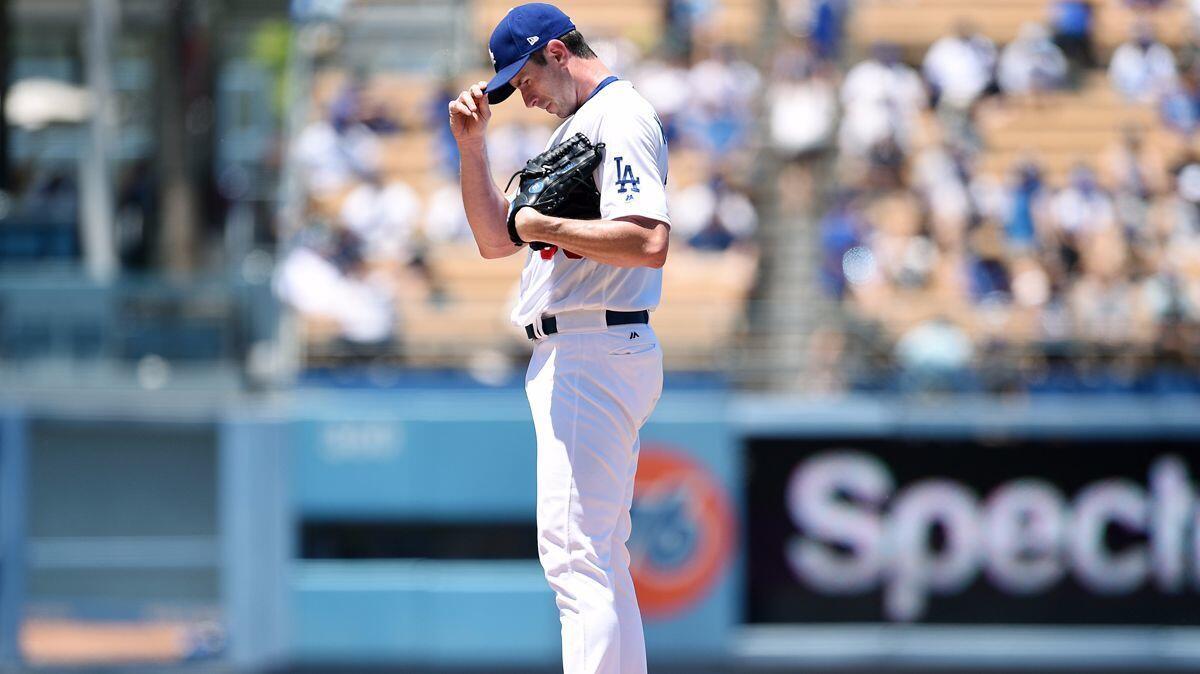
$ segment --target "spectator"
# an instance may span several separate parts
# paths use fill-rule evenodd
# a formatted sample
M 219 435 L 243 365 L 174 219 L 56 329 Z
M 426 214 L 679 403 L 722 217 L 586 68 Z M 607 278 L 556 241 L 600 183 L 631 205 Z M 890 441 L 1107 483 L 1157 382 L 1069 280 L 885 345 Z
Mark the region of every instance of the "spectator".
M 1022 26 L 1017 38 L 1004 49 L 999 63 L 998 78 L 1001 89 L 1008 94 L 1031 94 L 1058 89 L 1065 85 L 1068 72 L 1068 64 L 1062 52 L 1050 39 L 1048 31 L 1040 24 L 1030 22 Z
M 748 197 L 741 191 L 735 188 L 718 172 L 713 172 L 706 181 L 695 184 L 683 190 L 673 202 L 680 207 L 673 214 L 674 233 L 684 238 L 691 247 L 700 250 L 721 251 L 736 245 L 746 245 L 750 240 L 757 225 L 757 214 Z
M 1123 129 L 1121 140 L 1105 153 L 1106 184 L 1112 186 L 1117 219 L 1124 229 L 1132 245 L 1150 245 L 1148 224 L 1151 200 L 1163 191 L 1165 172 L 1161 159 L 1153 147 L 1148 147 L 1143 141 L 1143 131 L 1136 127 L 1128 126 Z
M 814 48 L 815 55 L 822 61 L 836 61 L 840 55 L 842 42 L 844 18 L 847 10 L 846 5 L 847 0 L 812 0 L 811 16 L 808 33 L 809 39 Z
M 394 181 L 385 185 L 376 180 L 367 180 L 351 190 L 342 203 L 339 216 L 342 224 L 362 242 L 365 259 L 405 262 L 413 257 L 412 241 L 420 208 L 420 201 L 413 189 L 401 181 Z
M 448 103 L 458 97 L 460 90 L 452 79 L 444 78 L 435 93 L 429 100 L 426 112 L 426 125 L 435 131 L 437 161 L 437 165 L 444 177 L 457 178 L 459 171 L 459 153 L 457 144 L 446 121 Z
M 769 88 L 766 94 L 771 142 L 779 153 L 792 159 L 826 147 L 831 137 L 837 114 L 833 76 L 826 65 L 816 62 L 803 47 L 794 46 L 780 51 L 774 62 Z
M 1077 85 L 1083 72 L 1096 66 L 1096 62 L 1092 45 L 1093 15 L 1091 0 L 1056 0 L 1051 11 L 1051 22 L 1055 44 L 1060 48 L 1070 65 L 1072 82 Z
M 306 193 L 319 198 L 332 196 L 346 189 L 353 181 L 372 178 L 379 172 L 382 148 L 375 129 L 392 130 L 396 127 L 389 121 L 371 118 L 363 104 L 361 86 L 352 83 L 342 92 L 330 107 L 327 117 L 313 121 L 301 131 L 294 144 L 294 159 L 299 166 Z
M 277 296 L 307 319 L 331 321 L 337 326 L 344 350 L 351 355 L 383 355 L 393 350 L 392 340 L 396 323 L 394 296 L 390 282 L 384 275 L 370 272 L 364 264 L 357 240 L 348 232 L 329 240 L 298 245 L 289 251 L 277 269 L 273 284 Z
M 960 390 L 966 388 L 970 378 L 968 370 L 974 354 L 974 347 L 966 332 L 943 316 L 919 324 L 905 333 L 898 341 L 895 348 L 896 359 L 902 370 L 902 379 L 906 390 L 913 392 Z
M 932 91 L 932 95 L 944 133 L 948 133 L 955 141 L 978 147 L 980 143 L 973 125 L 973 106 L 992 84 L 996 58 L 995 48 L 990 39 L 976 32 L 969 22 L 959 21 L 954 34 L 940 39 L 932 45 L 923 62 L 923 73 Z
M 532 124 L 527 121 L 520 120 L 505 124 L 499 124 L 488 130 L 488 149 L 494 175 L 498 178 L 498 182 L 503 185 L 513 173 L 523 168 L 529 159 L 541 153 L 545 148 L 552 131 L 544 126 Z
M 461 198 L 461 190 L 457 181 L 442 184 L 431 191 L 426 203 L 424 232 L 427 240 L 434 243 L 463 243 L 471 241 L 472 235 Z
M 1071 172 L 1067 186 L 1059 191 L 1053 198 L 1051 205 L 1052 217 L 1059 233 L 1076 238 L 1112 227 L 1115 222 L 1113 204 L 1107 193 L 1099 186 L 1091 168 L 1084 164 L 1079 164 Z
M 714 46 L 710 57 L 695 64 L 688 73 L 689 105 L 685 108 L 687 124 L 693 145 L 703 148 L 714 155 L 722 155 L 739 148 L 746 140 L 753 118 L 752 103 L 756 99 L 761 79 L 757 71 L 752 65 L 738 57 L 732 44 Z
M 924 149 L 915 160 L 913 184 L 930 208 L 931 222 L 935 239 L 944 247 L 957 248 L 966 230 L 979 214 L 971 188 L 972 176 L 972 155 L 965 147 L 944 140 L 940 145 Z
M 818 226 L 821 237 L 822 259 L 820 276 L 823 288 L 832 296 L 841 300 L 845 295 L 847 279 L 844 270 L 845 257 L 849 251 L 862 245 L 869 226 L 859 208 L 854 194 L 847 190 L 841 190 L 832 199 L 831 209 L 821 218 Z
M 1160 102 L 1160 113 L 1164 126 L 1182 136 L 1188 142 L 1200 127 L 1200 64 L 1195 64 L 1183 73 L 1183 77 L 1165 93 Z
M 1038 165 L 1032 161 L 1027 160 L 1017 165 L 1014 169 L 1012 183 L 1010 188 L 1008 209 L 1004 223 L 1005 240 L 1009 249 L 1018 253 L 1031 251 L 1036 248 L 1040 222 L 1047 207 L 1041 171 Z
M 1134 39 L 1121 45 L 1115 52 L 1110 63 L 1108 74 L 1114 88 L 1127 100 L 1145 103 L 1152 102 L 1171 88 L 1176 80 L 1176 64 L 1174 56 L 1166 46 L 1156 40 L 1152 26 L 1144 21 L 1137 23 L 1134 29 Z
M 906 154 L 911 147 L 911 138 L 918 114 L 923 107 L 925 93 L 920 78 L 914 70 L 900 61 L 899 46 L 888 43 L 877 43 L 872 47 L 871 57 L 854 66 L 847 74 L 842 87 L 841 96 L 844 111 L 839 138 L 840 149 L 846 155 L 864 157 L 873 146 L 884 140 L 893 140 Z
M 678 137 L 684 111 L 691 105 L 688 72 L 682 61 L 675 59 L 658 60 L 652 59 L 641 63 L 636 70 L 632 80 L 638 90 L 653 106 L 663 124 L 668 144 L 674 143 Z

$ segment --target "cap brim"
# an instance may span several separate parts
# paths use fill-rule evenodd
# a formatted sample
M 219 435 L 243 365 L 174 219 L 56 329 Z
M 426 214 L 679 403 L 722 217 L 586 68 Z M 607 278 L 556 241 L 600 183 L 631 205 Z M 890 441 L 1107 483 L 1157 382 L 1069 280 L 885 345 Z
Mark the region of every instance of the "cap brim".
M 488 82 L 485 88 L 489 104 L 496 104 L 504 101 L 516 90 L 510 83 L 511 79 L 516 75 L 529 59 L 531 55 L 525 55 L 502 69 Z

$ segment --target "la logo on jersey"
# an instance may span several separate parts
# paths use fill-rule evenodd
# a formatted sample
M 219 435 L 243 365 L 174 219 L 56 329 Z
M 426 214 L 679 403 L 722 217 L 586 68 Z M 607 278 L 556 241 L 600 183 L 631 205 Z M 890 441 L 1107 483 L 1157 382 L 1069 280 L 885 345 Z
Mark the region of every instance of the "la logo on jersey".
M 623 157 L 618 156 L 614 158 L 616 165 L 616 169 L 618 193 L 627 195 L 625 201 L 631 201 L 634 197 L 634 193 L 640 192 L 639 185 L 641 179 L 634 176 L 632 165 L 628 164 L 623 164 Z

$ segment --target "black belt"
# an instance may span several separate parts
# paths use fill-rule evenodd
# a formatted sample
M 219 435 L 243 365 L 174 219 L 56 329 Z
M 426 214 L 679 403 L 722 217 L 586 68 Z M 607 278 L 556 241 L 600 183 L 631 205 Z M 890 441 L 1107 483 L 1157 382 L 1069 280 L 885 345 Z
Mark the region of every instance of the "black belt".
M 634 311 L 617 311 L 605 310 L 606 322 L 609 327 L 614 326 L 633 324 L 649 324 L 649 314 L 648 310 Z M 557 324 L 555 316 L 548 316 L 541 319 L 542 332 L 546 335 L 557 334 Z M 528 339 L 536 339 L 533 323 L 525 326 L 525 329 Z

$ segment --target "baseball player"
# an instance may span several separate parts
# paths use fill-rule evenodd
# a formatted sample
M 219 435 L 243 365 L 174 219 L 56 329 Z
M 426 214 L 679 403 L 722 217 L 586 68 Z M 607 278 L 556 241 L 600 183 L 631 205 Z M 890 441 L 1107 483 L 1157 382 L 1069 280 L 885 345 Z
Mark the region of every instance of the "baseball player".
M 534 3 L 512 8 L 491 34 L 489 49 L 497 75 L 489 81 L 476 83 L 449 104 L 450 126 L 460 149 L 462 196 L 469 223 L 482 257 L 498 258 L 526 251 L 519 296 L 511 318 L 535 343 L 525 382 L 537 439 L 537 520 L 539 556 L 560 612 L 563 666 L 565 673 L 641 674 L 647 669 L 641 620 L 629 567 L 630 511 L 639 446 L 639 430 L 651 413 L 662 391 L 662 355 L 648 316 L 660 300 L 661 272 L 668 249 L 669 221 L 666 199 L 667 149 L 662 127 L 652 107 L 629 83 L 612 75 L 562 11 L 548 4 Z M 599 196 L 598 217 L 578 219 L 539 212 L 537 205 L 515 208 L 492 180 L 484 139 L 493 106 L 507 98 L 518 90 L 527 107 L 538 107 L 564 120 L 550 140 L 548 149 L 580 134 L 603 155 L 590 177 Z

